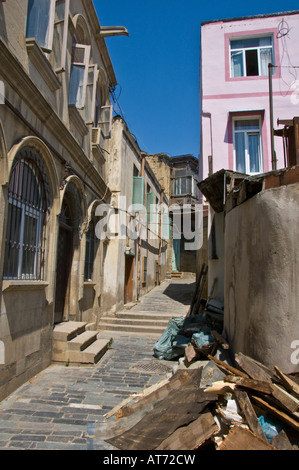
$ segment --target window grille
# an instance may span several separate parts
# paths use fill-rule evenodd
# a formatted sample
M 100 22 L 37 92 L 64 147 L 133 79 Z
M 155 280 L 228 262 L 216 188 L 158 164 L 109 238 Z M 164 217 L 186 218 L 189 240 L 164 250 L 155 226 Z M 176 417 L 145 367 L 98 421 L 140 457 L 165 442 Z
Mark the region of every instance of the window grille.
M 43 171 L 43 166 L 40 157 L 32 150 L 28 149 L 22 152 L 23 156 L 17 157 L 12 169 L 9 183 L 8 194 L 8 210 L 4 267 L 4 279 L 29 280 L 43 280 L 45 273 L 45 229 L 46 213 L 50 205 L 49 200 L 48 185 L 44 184 Z

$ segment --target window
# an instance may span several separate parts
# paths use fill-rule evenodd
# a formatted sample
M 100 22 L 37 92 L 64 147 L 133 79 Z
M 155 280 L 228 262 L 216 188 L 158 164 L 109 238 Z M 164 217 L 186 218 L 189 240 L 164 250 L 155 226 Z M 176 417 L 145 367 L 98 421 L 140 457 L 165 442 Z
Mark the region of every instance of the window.
M 185 195 L 190 194 L 195 197 L 195 188 L 194 177 L 192 176 L 185 176 L 183 177 L 175 178 L 174 183 L 174 194 L 177 195 Z
M 10 178 L 8 192 L 8 213 L 6 239 L 6 245 L 4 265 L 4 279 L 35 280 L 42 280 L 44 267 L 44 236 L 45 214 L 47 210 L 47 199 L 41 171 L 33 160 L 26 158 L 19 158 L 14 165 Z
M 86 87 L 85 111 L 85 122 L 94 124 L 95 110 L 96 90 L 96 86 L 98 75 L 98 69 L 96 65 L 90 65 L 88 68 Z
M 144 256 L 143 258 L 143 262 L 142 279 L 142 283 L 145 284 L 146 284 L 147 280 L 147 264 L 148 258 Z
M 273 36 L 266 36 L 264 37 L 259 37 L 239 39 L 232 39 L 230 42 L 231 75 L 231 77 L 256 76 L 263 76 L 268 75 L 268 63 L 274 63 L 273 42 Z
M 54 21 L 53 44 L 53 52 L 51 56 L 50 60 L 52 64 L 53 68 L 57 73 L 65 71 L 66 63 L 67 44 L 68 32 L 68 26 L 69 8 L 70 0 L 56 0 L 55 13 Z
M 57 73 L 65 70 L 67 46 L 68 26 L 69 6 L 70 0 L 29 0 L 28 4 L 26 34 L 26 38 L 34 38 L 42 50 L 46 53 L 52 53 L 49 57 L 50 62 Z
M 102 107 L 98 109 L 97 115 L 98 115 L 97 125 L 100 127 L 105 138 L 109 138 L 111 137 L 112 125 L 112 119 L 113 107 L 112 105 L 108 105 L 106 106 L 102 106 Z
M 89 228 L 89 229 L 86 235 L 86 244 L 85 265 L 85 269 L 84 280 L 87 281 L 91 281 L 93 276 L 94 265 L 96 249 L 95 227 L 95 226 L 94 222 L 91 222 Z
M 258 173 L 262 171 L 261 135 L 260 120 L 257 118 L 253 119 L 234 119 L 234 142 L 235 164 L 236 171 L 247 174 Z
M 90 45 L 83 45 L 77 44 L 73 46 L 72 55 L 72 63 L 70 79 L 69 98 L 69 104 L 75 106 L 80 109 L 84 108 L 86 94 L 88 75 L 89 67 L 90 49 Z
M 55 0 L 29 0 L 28 5 L 27 19 L 26 38 L 35 38 L 40 47 L 44 50 L 48 52 L 52 51 L 53 38 L 54 18 L 55 4 Z
M 153 212 L 154 196 L 153 192 L 148 191 L 146 197 L 146 201 L 147 217 L 147 221 L 148 223 L 153 221 Z
M 132 205 L 134 206 L 133 210 L 137 211 L 135 212 L 141 211 L 143 210 L 144 194 L 144 177 L 135 177 L 134 175 L 133 180 L 133 192 Z

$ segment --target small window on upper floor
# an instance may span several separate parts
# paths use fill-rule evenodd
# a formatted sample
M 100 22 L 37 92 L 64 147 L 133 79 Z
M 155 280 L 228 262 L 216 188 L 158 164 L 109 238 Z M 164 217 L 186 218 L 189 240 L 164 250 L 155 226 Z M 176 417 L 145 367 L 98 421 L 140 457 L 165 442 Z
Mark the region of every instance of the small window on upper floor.
M 258 76 L 264 76 L 268 75 L 268 63 L 274 63 L 274 59 L 273 36 L 265 36 L 263 37 L 244 38 L 232 39 L 230 41 L 231 78 L 239 77 Z
M 65 70 L 67 45 L 68 26 L 69 8 L 70 0 L 28 0 L 27 22 L 26 31 L 26 38 L 34 38 L 41 49 L 46 53 L 53 68 L 57 73 Z

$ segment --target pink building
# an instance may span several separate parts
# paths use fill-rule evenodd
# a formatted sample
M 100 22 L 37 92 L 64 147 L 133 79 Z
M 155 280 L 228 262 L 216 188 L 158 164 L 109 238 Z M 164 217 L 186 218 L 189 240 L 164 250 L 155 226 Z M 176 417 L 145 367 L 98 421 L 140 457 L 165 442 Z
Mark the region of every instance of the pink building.
M 201 154 L 200 181 L 223 168 L 251 175 L 285 167 L 285 158 L 282 137 L 272 137 L 271 128 L 279 129 L 278 120 L 289 120 L 299 115 L 299 10 L 289 12 L 206 22 L 201 25 Z M 271 121 L 270 102 L 271 95 L 273 106 L 273 118 Z M 273 64 L 272 70 L 272 79 L 269 79 L 269 63 Z

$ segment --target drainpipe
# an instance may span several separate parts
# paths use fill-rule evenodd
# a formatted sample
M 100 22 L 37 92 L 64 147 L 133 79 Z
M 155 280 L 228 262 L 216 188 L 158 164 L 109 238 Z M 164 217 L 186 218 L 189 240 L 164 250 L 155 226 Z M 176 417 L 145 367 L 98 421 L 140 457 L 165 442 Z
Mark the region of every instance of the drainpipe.
M 273 107 L 273 96 L 272 77 L 273 73 L 272 70 L 275 66 L 273 64 L 269 63 L 268 65 L 268 69 L 269 73 L 268 72 L 269 78 L 269 95 L 270 115 L 270 121 L 271 141 L 271 150 L 272 166 L 272 170 L 276 170 L 277 168 L 277 163 L 276 154 L 274 146 L 274 128 Z

